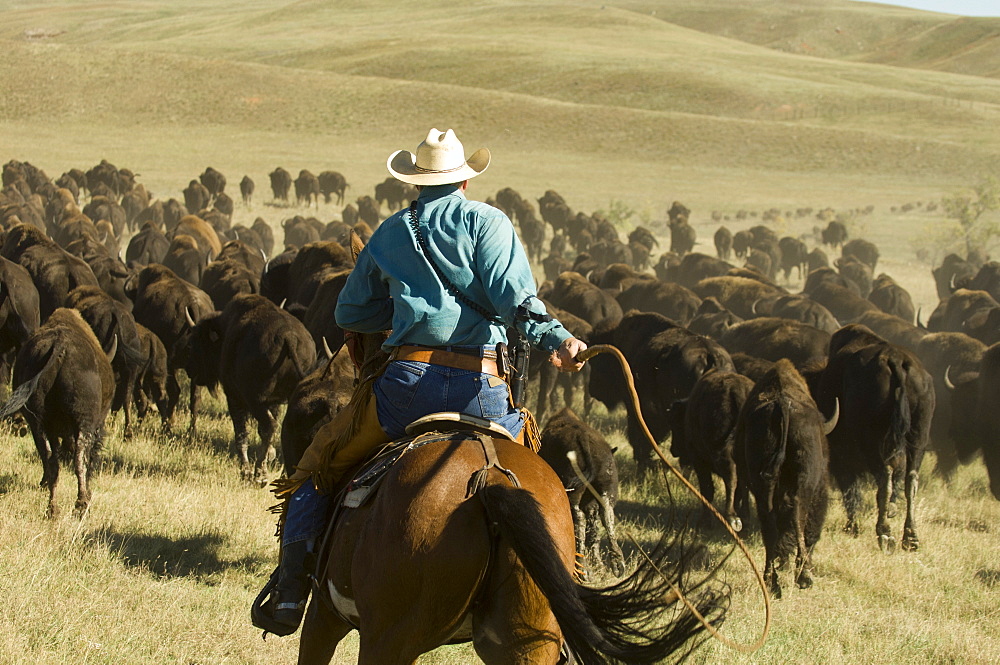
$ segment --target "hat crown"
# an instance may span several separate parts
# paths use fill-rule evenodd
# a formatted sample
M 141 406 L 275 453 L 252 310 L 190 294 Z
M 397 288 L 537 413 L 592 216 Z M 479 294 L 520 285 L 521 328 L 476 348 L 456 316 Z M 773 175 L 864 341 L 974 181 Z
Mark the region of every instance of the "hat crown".
M 456 170 L 465 165 L 466 161 L 463 146 L 452 129 L 442 132 L 436 128 L 430 130 L 425 140 L 417 147 L 415 165 L 420 171 L 437 172 L 444 172 Z

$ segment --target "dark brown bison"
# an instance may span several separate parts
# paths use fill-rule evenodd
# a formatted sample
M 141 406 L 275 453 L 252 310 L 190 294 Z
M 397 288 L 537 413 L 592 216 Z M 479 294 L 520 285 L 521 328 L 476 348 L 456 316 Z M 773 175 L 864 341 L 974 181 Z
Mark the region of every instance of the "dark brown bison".
M 736 425 L 743 405 L 754 384 L 748 377 L 729 371 L 711 371 L 702 375 L 695 384 L 688 398 L 675 402 L 670 410 L 671 438 L 671 453 L 684 465 L 694 469 L 698 479 L 700 493 L 710 502 L 714 499 L 714 473 L 723 480 L 725 491 L 725 505 L 722 514 L 736 532 L 742 530 L 742 521 L 736 507 L 738 472 L 734 451 Z M 707 506 L 702 520 L 707 522 L 712 518 Z
M 789 319 L 801 322 L 813 327 L 831 334 L 841 327 L 839 323 L 829 310 L 822 305 L 806 295 L 798 294 L 789 294 L 777 298 L 771 303 L 770 315 L 774 317 Z
M 766 283 L 762 281 L 745 277 L 736 277 L 727 275 L 704 279 L 697 283 L 692 289 L 696 295 L 703 299 L 713 297 L 724 307 L 738 316 L 745 319 L 749 319 L 755 316 L 753 311 L 755 303 L 759 301 L 777 297 L 786 293 L 783 289 Z
M 206 188 L 213 199 L 224 192 L 226 184 L 226 178 L 222 173 L 210 166 L 199 176 L 200 183 Z
M 610 343 L 621 349 L 632 369 L 643 417 L 656 441 L 662 441 L 671 432 L 667 414 L 673 402 L 687 397 L 699 377 L 711 369 L 733 370 L 731 359 L 725 349 L 715 341 L 695 334 L 658 314 L 631 312 L 613 326 L 606 321 L 595 327 L 592 340 L 595 344 Z M 589 386 L 590 394 L 611 409 L 622 403 L 630 403 L 625 384 L 615 360 L 598 355 L 593 359 Z M 634 413 L 629 408 L 628 431 L 639 472 L 643 473 L 652 467 L 652 447 L 642 433 Z
M 357 199 L 358 213 L 359 220 L 365 222 L 373 229 L 377 228 L 380 224 L 381 218 L 380 208 L 378 203 L 371 196 L 365 195 Z
M 241 197 L 245 207 L 249 207 L 251 203 L 253 194 L 255 190 L 255 184 L 249 175 L 244 175 L 240 183 L 240 187 Z
M 136 413 L 140 420 L 145 418 L 152 404 L 156 404 L 164 429 L 168 428 L 169 404 L 167 388 L 168 366 L 168 354 L 163 342 L 151 330 L 136 322 L 136 329 L 139 337 L 142 354 L 147 360 L 139 369 L 135 394 Z
M 671 237 L 671 244 L 670 251 L 682 256 L 686 253 L 691 251 L 695 245 L 697 240 L 697 235 L 695 230 L 688 222 L 687 217 L 681 217 L 676 220 L 670 220 L 669 226 Z
M 964 284 L 976 274 L 976 267 L 971 263 L 955 254 L 951 253 L 944 257 L 941 265 L 932 271 L 938 295 L 940 300 L 945 300 L 957 289 L 959 284 Z
M 26 341 L 17 355 L 13 370 L 13 392 L 10 399 L 0 410 L 0 417 L 7 417 L 20 410 L 28 424 L 43 466 L 42 485 L 49 489 L 47 516 L 57 517 L 56 491 L 61 461 L 68 461 L 73 465 L 78 484 L 75 514 L 82 516 L 89 506 L 91 498 L 90 479 L 99 462 L 104 433 L 104 422 L 109 411 L 115 387 L 111 363 L 89 326 L 75 309 L 59 308 Z
M 170 241 L 162 231 L 152 222 L 147 222 L 130 240 L 126 249 L 125 258 L 127 264 L 141 267 L 153 263 L 161 263 L 168 250 Z
M 349 185 L 343 175 L 336 171 L 324 170 L 317 176 L 319 184 L 320 191 L 323 195 L 326 203 L 331 203 L 333 195 L 336 195 L 336 203 L 340 206 L 343 202 L 346 190 Z
M 188 185 L 183 191 L 185 206 L 188 210 L 193 212 L 202 210 L 208 207 L 211 197 L 210 193 L 205 186 L 196 180 L 191 180 Z
M 728 261 L 732 253 L 734 240 L 732 232 L 724 226 L 721 226 L 715 233 L 713 238 L 717 253 L 718 258 L 723 260 Z
M 842 222 L 833 220 L 829 222 L 826 228 L 822 229 L 821 236 L 823 244 L 828 245 L 834 248 L 842 246 L 847 242 L 848 234 L 846 227 Z
M 556 279 L 548 298 L 554 305 L 575 315 L 593 325 L 605 319 L 619 320 L 623 313 L 621 307 L 615 298 L 590 282 L 578 272 L 571 271 L 562 274 Z
M 781 238 L 778 242 L 781 254 L 781 259 L 780 266 L 784 274 L 786 283 L 789 281 L 791 272 L 793 269 L 797 270 L 799 279 L 803 279 L 808 272 L 807 267 L 809 250 L 803 241 L 797 238 L 787 236 Z
M 980 450 L 989 475 L 991 494 L 1000 501 L 1000 446 L 997 435 L 1000 430 L 1000 411 L 997 407 L 997 396 L 1000 392 L 1000 344 L 993 344 L 983 354 L 977 374 L 971 375 L 972 379 L 962 382 L 956 377 L 957 385 L 951 387 L 953 404 L 951 434 L 956 443 L 959 459 L 963 462 L 970 462 Z
M 116 349 L 111 361 L 114 378 L 115 389 L 110 411 L 123 410 L 125 435 L 130 437 L 133 432 L 132 406 L 134 402 L 139 372 L 145 365 L 147 361 L 134 317 L 129 309 L 97 287 L 83 286 L 72 290 L 67 297 L 67 305 L 77 310 L 93 331 L 104 351 L 110 354 L 112 348 Z
M 398 210 L 406 205 L 408 205 L 409 201 L 417 198 L 417 191 L 415 187 L 391 177 L 375 186 L 374 197 L 380 207 L 384 204 L 392 211 Z
M 541 435 L 541 447 L 539 454 L 554 470 L 566 489 L 573 515 L 577 552 L 586 554 L 592 564 L 602 561 L 597 522 L 601 521 L 607 535 L 611 558 L 611 568 L 615 575 L 623 575 L 625 568 L 624 557 L 616 538 L 614 509 L 618 498 L 619 482 L 617 467 L 612 450 L 600 432 L 586 424 L 570 408 L 565 408 L 551 418 Z
M 940 332 L 927 334 L 917 345 L 916 353 L 934 380 L 936 402 L 931 427 L 931 448 L 936 454 L 935 471 L 947 479 L 951 478 L 959 464 L 958 443 L 952 436 L 953 414 L 968 408 L 969 404 L 957 406 L 953 403 L 957 392 L 949 388 L 975 378 L 978 374 L 982 358 L 987 348 L 985 344 L 962 332 Z
M 281 440 L 282 456 L 286 475 L 290 476 L 294 473 L 304 451 L 313 440 L 320 428 L 328 422 L 349 403 L 355 384 L 355 369 L 347 351 L 342 347 L 301 381 L 290 396 L 281 427 Z
M 879 256 L 879 251 L 876 245 L 869 241 L 860 238 L 847 241 L 842 248 L 842 258 L 852 256 L 863 263 L 870 267 L 873 272 L 876 269 Z
M 306 169 L 302 169 L 294 182 L 295 191 L 297 203 L 309 207 L 315 204 L 318 209 L 320 189 L 318 178 L 312 173 Z
M 240 461 L 242 475 L 247 479 L 253 476 L 260 481 L 276 455 L 272 440 L 277 425 L 273 411 L 288 399 L 301 380 L 312 371 L 316 361 L 316 348 L 309 333 L 299 321 L 262 296 L 255 294 L 241 294 L 232 299 L 222 312 L 205 318 L 191 329 L 186 368 L 191 380 L 207 385 L 222 383 L 235 433 L 233 447 Z M 248 422 L 252 416 L 257 422 L 261 445 L 254 470 L 248 455 L 249 441 Z
M 861 316 L 854 320 L 854 322 L 865 326 L 887 341 L 907 349 L 914 353 L 921 339 L 928 334 L 927 330 L 915 326 L 910 322 L 893 315 L 877 310 L 864 312 Z
M 281 167 L 278 167 L 269 174 L 270 183 L 274 200 L 279 200 L 288 202 L 293 179 L 289 172 Z
M 701 303 L 700 299 L 690 290 L 678 284 L 653 280 L 640 280 L 632 284 L 616 297 L 624 312 L 633 309 L 646 312 L 657 312 L 682 325 L 687 325 L 695 316 Z
M 884 312 L 896 316 L 908 322 L 914 322 L 916 312 L 910 294 L 892 278 L 883 272 L 872 282 L 872 290 L 867 299 Z
M 9 229 L 0 251 L 0 255 L 24 267 L 30 275 L 38 291 L 40 315 L 43 322 L 57 309 L 64 306 L 69 291 L 81 285 L 99 286 L 97 279 L 89 265 L 81 259 L 68 253 L 45 236 L 43 232 L 36 228 L 21 224 Z
M 142 270 L 134 279 L 130 290 L 134 304 L 133 313 L 136 322 L 150 329 L 162 342 L 168 353 L 168 367 L 167 390 L 168 394 L 166 419 L 171 422 L 180 396 L 180 385 L 176 374 L 181 368 L 177 355 L 177 342 L 197 321 L 214 311 L 211 299 L 204 291 L 183 280 L 163 265 L 151 264 Z M 191 382 L 190 390 L 191 432 L 196 429 L 199 394 L 195 383 Z
M 785 556 L 795 555 L 794 579 L 797 585 L 804 589 L 812 586 L 812 551 L 821 534 L 828 506 L 828 469 L 829 449 L 826 437 L 838 424 L 835 416 L 827 423 L 817 408 L 805 380 L 787 360 L 780 360 L 754 386 L 747 397 L 740 414 L 735 436 L 737 455 L 742 474 L 741 494 L 753 492 L 766 552 L 764 577 L 774 598 L 782 597 L 777 571 Z
M 919 545 L 915 515 L 919 467 L 927 447 L 935 401 L 933 379 L 916 356 L 903 348 L 889 343 L 861 324 L 849 324 L 832 335 L 828 365 L 819 376 L 817 402 L 824 413 L 831 414 L 839 399 L 841 424 L 830 436 L 830 470 L 842 492 L 848 521 L 845 530 L 856 535 L 859 531 L 857 512 L 861 505 L 860 479 L 870 473 L 876 480 L 878 509 L 876 536 L 883 551 L 892 551 L 896 544 L 889 522 L 890 503 L 894 504 L 905 484 L 906 514 L 903 530 L 902 548 L 915 551 Z
M 742 322 L 727 329 L 718 340 L 731 353 L 741 352 L 756 356 L 773 362 L 783 358 L 788 359 L 797 367 L 825 358 L 831 334 L 798 321 L 773 317 L 761 317 Z

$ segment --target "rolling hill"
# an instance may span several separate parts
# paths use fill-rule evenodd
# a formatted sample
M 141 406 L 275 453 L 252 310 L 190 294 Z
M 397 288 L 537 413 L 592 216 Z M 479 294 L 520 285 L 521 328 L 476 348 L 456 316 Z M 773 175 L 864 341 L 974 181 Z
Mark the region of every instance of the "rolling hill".
M 580 191 L 590 207 L 635 195 L 659 205 L 665 197 L 685 195 L 697 205 L 725 206 L 746 200 L 800 201 L 804 195 L 836 201 L 877 181 L 887 197 L 929 189 L 944 192 L 1000 167 L 1000 82 L 989 77 L 862 62 L 876 57 L 879 49 L 811 55 L 781 50 L 761 34 L 775 32 L 783 39 L 808 39 L 806 25 L 863 25 L 884 43 L 953 23 L 933 14 L 846 2 L 657 3 L 516 2 L 500 0 L 465 3 L 460 11 L 448 3 L 338 2 L 184 2 L 109 3 L 45 2 L 26 6 L 0 2 L 0 38 L 7 54 L 0 66 L 6 93 L 0 97 L 0 120 L 12 158 L 56 160 L 52 170 L 109 156 L 164 178 L 153 186 L 176 188 L 201 163 L 241 170 L 323 162 L 346 172 L 361 187 L 383 179 L 382 155 L 416 140 L 430 125 L 455 126 L 463 136 L 494 149 L 496 182 L 530 188 L 534 182 Z

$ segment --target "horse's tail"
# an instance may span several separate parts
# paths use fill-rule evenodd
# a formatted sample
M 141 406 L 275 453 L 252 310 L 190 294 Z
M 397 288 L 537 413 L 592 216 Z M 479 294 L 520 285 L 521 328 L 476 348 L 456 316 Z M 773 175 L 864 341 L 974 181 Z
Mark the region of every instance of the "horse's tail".
M 727 608 L 729 592 L 703 583 L 687 584 L 684 573 L 696 548 L 690 545 L 662 542 L 648 559 L 626 578 L 609 587 L 593 588 L 577 583 L 561 558 L 543 516 L 541 507 L 530 491 L 497 484 L 484 487 L 478 493 L 492 522 L 496 524 L 502 538 L 510 545 L 529 574 L 547 599 L 562 631 L 565 642 L 581 665 L 614 662 L 646 663 L 682 660 L 707 634 L 700 620 L 681 604 L 675 589 L 682 589 L 701 615 L 714 624 L 721 623 Z M 663 622 L 667 612 L 674 613 L 671 621 Z

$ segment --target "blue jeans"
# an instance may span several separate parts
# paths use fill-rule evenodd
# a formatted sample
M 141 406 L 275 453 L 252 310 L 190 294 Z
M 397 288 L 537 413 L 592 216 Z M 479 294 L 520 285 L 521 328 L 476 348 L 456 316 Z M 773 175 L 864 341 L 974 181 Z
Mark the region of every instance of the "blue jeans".
M 489 419 L 503 426 L 516 438 L 524 424 L 523 415 L 512 406 L 507 383 L 487 374 L 413 361 L 393 361 L 374 385 L 379 423 L 386 434 L 393 440 L 405 437 L 405 427 L 418 418 L 440 411 L 455 411 Z M 282 541 L 286 544 L 319 538 L 324 530 L 331 497 L 318 492 L 313 482 L 306 481 L 291 497 L 284 527 Z

